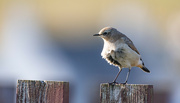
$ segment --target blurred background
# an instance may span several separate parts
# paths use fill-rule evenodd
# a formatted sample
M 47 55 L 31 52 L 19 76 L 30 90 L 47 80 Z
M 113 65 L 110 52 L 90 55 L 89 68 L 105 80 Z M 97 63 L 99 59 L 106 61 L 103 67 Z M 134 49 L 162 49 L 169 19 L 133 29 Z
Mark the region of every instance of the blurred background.
M 101 58 L 100 54 L 103 47 L 103 40 L 92 36 L 94 34 L 99 32 L 103 27 L 110 26 L 117 28 L 121 32 L 127 35 L 134 43 L 141 54 L 146 66 L 152 72 L 149 74 L 144 72 L 138 68 L 134 67 L 130 75 L 128 83 L 143 84 L 150 84 L 154 85 L 154 95 L 155 103 L 180 103 L 180 77 L 179 73 L 180 59 L 180 0 L 119 0 L 73 0 L 75 1 L 67 0 L 0 0 L 0 103 L 15 103 L 17 79 L 43 80 L 68 81 L 70 82 L 70 103 L 99 103 L 100 98 L 100 83 L 112 82 L 118 72 L 118 68 L 110 65 L 104 60 Z M 118 82 L 124 82 L 128 69 L 123 69 L 118 79 Z

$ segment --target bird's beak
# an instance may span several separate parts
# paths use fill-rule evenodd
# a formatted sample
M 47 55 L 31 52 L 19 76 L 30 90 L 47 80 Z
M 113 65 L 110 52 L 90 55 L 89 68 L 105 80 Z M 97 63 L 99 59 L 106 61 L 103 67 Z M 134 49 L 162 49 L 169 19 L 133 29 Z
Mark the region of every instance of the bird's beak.
M 92 36 L 101 36 L 99 34 L 95 34 Z

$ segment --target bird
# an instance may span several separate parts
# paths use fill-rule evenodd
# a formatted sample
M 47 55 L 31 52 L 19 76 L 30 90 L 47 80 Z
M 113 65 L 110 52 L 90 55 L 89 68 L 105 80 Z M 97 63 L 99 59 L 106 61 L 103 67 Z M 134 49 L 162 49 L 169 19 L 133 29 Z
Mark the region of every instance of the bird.
M 127 84 L 127 83 L 132 66 L 133 67 L 137 67 L 141 68 L 144 72 L 150 73 L 150 71 L 146 68 L 139 52 L 135 46 L 134 45 L 132 41 L 124 34 L 120 32 L 115 28 L 111 27 L 104 27 L 104 28 L 100 30 L 98 34 L 94 34 L 93 36 L 97 36 L 102 38 L 104 42 L 103 50 L 102 50 L 101 54 L 102 58 L 103 58 L 111 65 L 113 65 L 119 68 L 119 71 L 117 75 L 113 81 L 112 83 L 116 83 L 119 84 L 116 81 L 119 75 L 123 68 L 128 68 L 129 70 L 127 74 L 125 82 L 121 84 Z

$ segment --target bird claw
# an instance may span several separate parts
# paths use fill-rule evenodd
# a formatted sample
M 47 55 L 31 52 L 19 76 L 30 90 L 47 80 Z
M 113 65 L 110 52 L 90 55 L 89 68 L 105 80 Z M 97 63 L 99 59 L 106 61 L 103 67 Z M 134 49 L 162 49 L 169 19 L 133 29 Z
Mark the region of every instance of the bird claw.
M 108 84 L 111 85 L 120 84 L 118 82 L 114 81 Z
M 108 84 L 111 85 L 119 84 L 118 82 L 114 81 Z M 128 83 L 126 82 L 122 83 L 120 83 L 120 84 L 125 85 Z
M 126 82 L 124 83 L 119 83 L 125 85 L 128 83 Z

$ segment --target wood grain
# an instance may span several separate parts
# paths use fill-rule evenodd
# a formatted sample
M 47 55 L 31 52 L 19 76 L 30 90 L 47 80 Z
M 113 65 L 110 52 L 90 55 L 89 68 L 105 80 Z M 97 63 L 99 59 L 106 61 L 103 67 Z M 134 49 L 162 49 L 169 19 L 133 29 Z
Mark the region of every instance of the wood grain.
M 69 83 L 67 82 L 49 81 L 43 81 L 25 80 L 18 80 L 18 82 L 16 90 L 16 103 L 69 103 Z
M 105 84 L 101 84 L 100 95 L 100 103 L 153 103 L 153 85 L 136 84 L 115 84 L 103 83 Z

